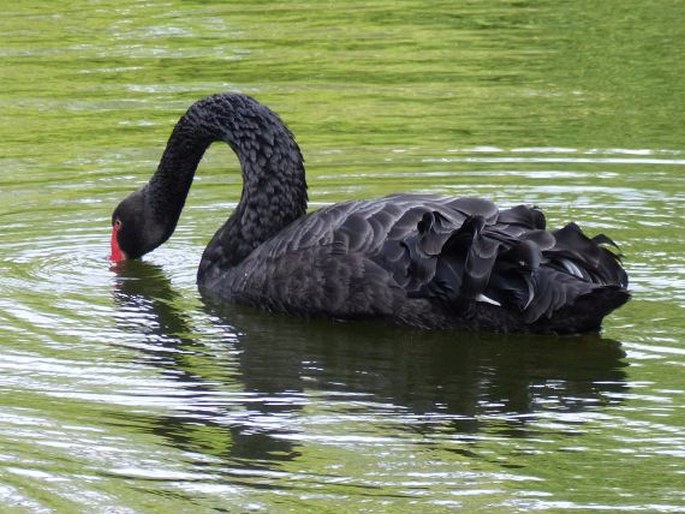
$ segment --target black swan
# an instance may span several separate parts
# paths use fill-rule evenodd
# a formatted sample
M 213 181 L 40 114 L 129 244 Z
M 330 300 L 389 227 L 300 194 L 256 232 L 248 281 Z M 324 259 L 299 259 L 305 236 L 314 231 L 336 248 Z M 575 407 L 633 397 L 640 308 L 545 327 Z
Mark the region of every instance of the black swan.
M 138 258 L 164 243 L 174 231 L 198 165 L 209 144 L 223 140 L 237 153 L 242 169 L 243 191 L 236 209 L 211 240 L 202 257 L 197 276 L 199 291 L 221 301 L 236 301 L 271 311 L 305 315 L 322 315 L 337 319 L 373 318 L 417 328 L 532 332 L 575 333 L 599 331 L 603 317 L 629 300 L 628 279 L 617 254 L 606 247 L 616 245 L 603 234 L 589 239 L 574 222 L 554 231 L 545 231 L 545 217 L 538 208 L 521 205 L 501 211 L 488 200 L 473 198 L 445 198 L 424 194 L 399 194 L 371 200 L 346 201 L 306 214 L 307 190 L 302 154 L 290 131 L 276 114 L 250 97 L 239 94 L 217 94 L 194 103 L 175 125 L 157 170 L 147 184 L 124 199 L 112 213 L 112 261 Z

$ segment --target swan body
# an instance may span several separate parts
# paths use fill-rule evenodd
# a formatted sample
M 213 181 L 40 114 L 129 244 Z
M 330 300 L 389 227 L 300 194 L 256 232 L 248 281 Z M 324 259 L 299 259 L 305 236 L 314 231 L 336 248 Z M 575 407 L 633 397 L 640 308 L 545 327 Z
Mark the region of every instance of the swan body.
M 377 199 L 343 202 L 306 214 L 307 190 L 302 156 L 293 136 L 277 115 L 247 95 L 220 93 L 194 103 L 176 125 L 155 174 L 146 185 L 123 200 L 112 214 L 112 259 L 137 258 L 159 246 L 173 233 L 199 162 L 207 147 L 214 141 L 225 141 L 236 151 L 242 168 L 243 192 L 239 204 L 205 249 L 198 271 L 198 285 L 202 293 L 219 300 L 245 303 L 271 311 L 305 315 L 322 315 L 340 319 L 376 318 L 412 327 L 425 328 L 531 332 L 577 333 L 598 331 L 605 316 L 628 300 L 628 279 L 610 239 L 602 235 L 588 238 L 574 222 L 556 231 L 546 231 L 544 214 L 537 208 L 522 205 L 501 211 L 489 200 L 474 198 L 448 198 L 419 194 L 398 194 Z

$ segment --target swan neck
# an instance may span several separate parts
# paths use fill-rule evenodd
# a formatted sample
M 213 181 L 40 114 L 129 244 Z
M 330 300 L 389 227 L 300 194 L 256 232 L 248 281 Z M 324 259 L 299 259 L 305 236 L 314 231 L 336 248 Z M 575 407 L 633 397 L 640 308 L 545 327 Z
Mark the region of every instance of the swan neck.
M 164 225 L 167 239 L 173 233 L 186 201 L 195 173 L 202 158 L 211 141 L 193 138 L 175 129 L 168 142 L 159 164 L 156 172 L 146 186 L 146 197 L 152 214 L 156 222 Z
M 229 219 L 215 235 L 203 256 L 203 261 L 223 268 L 233 266 L 242 260 L 257 246 L 271 237 L 295 219 L 305 214 L 307 203 L 307 190 L 302 156 L 292 134 L 275 113 L 246 95 L 223 94 L 209 97 L 192 105 L 176 125 L 170 137 L 156 172 L 146 187 L 148 203 L 154 217 L 165 226 L 165 236 L 169 237 L 174 230 L 184 205 L 199 163 L 209 145 L 219 140 L 228 144 L 236 154 L 241 166 L 243 188 L 240 202 Z

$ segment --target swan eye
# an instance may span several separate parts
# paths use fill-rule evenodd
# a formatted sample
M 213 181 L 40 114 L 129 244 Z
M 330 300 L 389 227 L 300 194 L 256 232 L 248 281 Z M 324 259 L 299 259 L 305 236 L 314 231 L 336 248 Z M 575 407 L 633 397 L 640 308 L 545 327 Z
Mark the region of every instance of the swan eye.
M 121 228 L 122 224 L 121 220 L 117 218 L 114 222 L 113 225 L 114 228 L 118 230 L 119 229 Z

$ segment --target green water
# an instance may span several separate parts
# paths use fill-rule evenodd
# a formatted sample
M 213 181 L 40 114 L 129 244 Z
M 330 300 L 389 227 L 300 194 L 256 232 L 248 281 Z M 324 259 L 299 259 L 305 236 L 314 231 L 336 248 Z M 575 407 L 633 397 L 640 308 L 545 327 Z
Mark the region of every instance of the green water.
M 685 110 L 685 9 L 680 1 L 567 2 L 531 1 L 220 2 L 80 0 L 7 3 L 0 24 L 0 512 L 445 512 L 455 510 L 495 512 L 567 511 L 685 512 L 685 211 L 683 117 Z M 203 247 L 241 195 L 236 159 L 226 147 L 214 146 L 204 159 L 176 233 L 165 246 L 116 274 L 107 262 L 110 215 L 118 200 L 149 178 L 175 120 L 196 98 L 224 90 L 249 93 L 281 114 L 296 135 L 306 157 L 313 208 L 336 201 L 410 190 L 489 197 L 504 205 L 533 202 L 544 208 L 553 227 L 575 219 L 592 234 L 603 230 L 621 245 L 635 298 L 606 320 L 602 337 L 564 338 L 425 333 L 385 327 L 289 319 L 229 306 L 219 311 L 202 303 L 193 280 Z

